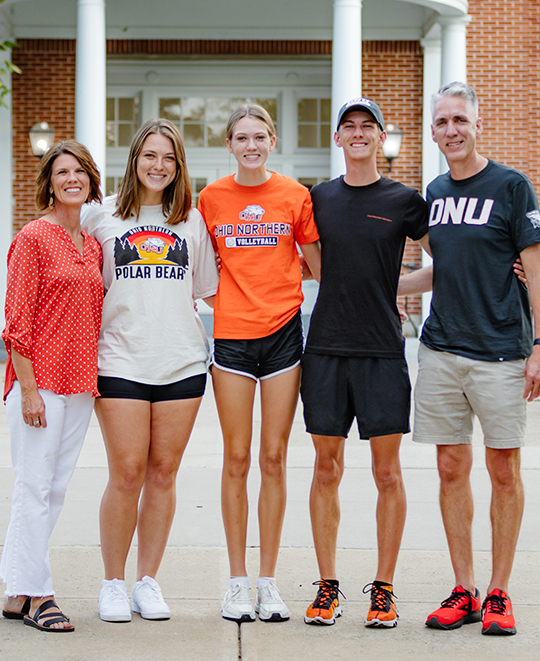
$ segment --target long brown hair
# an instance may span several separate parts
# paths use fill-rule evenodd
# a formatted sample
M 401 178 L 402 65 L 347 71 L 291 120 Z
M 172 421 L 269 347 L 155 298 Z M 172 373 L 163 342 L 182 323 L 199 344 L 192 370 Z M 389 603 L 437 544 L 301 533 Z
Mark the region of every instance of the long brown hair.
M 51 198 L 55 200 L 50 191 L 53 164 L 58 157 L 63 154 L 67 154 L 75 157 L 89 177 L 90 183 L 90 191 L 86 202 L 97 201 L 102 202 L 102 194 L 100 190 L 100 174 L 98 169 L 88 150 L 85 146 L 74 140 L 66 140 L 55 143 L 49 148 L 40 161 L 38 173 L 36 177 L 36 191 L 35 198 L 36 206 L 39 211 L 47 210 L 50 206 Z
M 191 181 L 187 170 L 184 146 L 179 130 L 171 121 L 161 118 L 149 120 L 141 127 L 134 137 L 131 146 L 125 175 L 118 192 L 116 204 L 117 208 L 115 214 L 124 220 L 133 216 L 139 216 L 141 205 L 141 183 L 137 176 L 137 161 L 142 151 L 144 142 L 149 135 L 156 134 L 161 134 L 170 139 L 173 145 L 177 165 L 176 174 L 173 180 L 163 191 L 162 210 L 168 224 L 175 225 L 186 220 L 192 204 L 192 196 Z

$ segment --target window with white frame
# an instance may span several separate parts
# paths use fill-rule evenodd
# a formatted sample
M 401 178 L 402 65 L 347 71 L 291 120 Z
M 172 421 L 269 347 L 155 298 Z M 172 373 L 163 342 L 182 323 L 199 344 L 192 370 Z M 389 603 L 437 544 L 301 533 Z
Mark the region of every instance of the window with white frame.
M 206 187 L 207 183 L 207 178 L 201 177 L 195 177 L 191 179 L 192 185 L 192 206 L 196 208 L 198 207 L 198 202 L 201 191 Z
M 132 97 L 108 97 L 106 101 L 106 147 L 129 147 L 133 137 L 139 128 L 140 122 L 140 104 L 138 96 Z
M 244 103 L 255 103 L 265 108 L 269 113 L 277 127 L 277 98 L 267 97 L 263 98 L 219 97 L 159 97 L 159 116 L 171 120 L 179 127 L 186 148 L 223 147 L 226 141 L 226 125 L 231 112 L 238 106 Z
M 331 99 L 327 98 L 299 98 L 297 102 L 297 124 L 298 148 L 319 149 L 329 149 L 331 145 Z
M 123 179 L 123 176 L 106 176 L 105 181 L 105 189 L 104 193 L 106 197 L 117 193 Z
M 293 64 L 282 62 L 243 62 L 167 61 L 150 63 L 126 60 L 108 62 L 108 103 L 107 192 L 115 192 L 124 174 L 131 140 L 138 127 L 149 118 L 166 117 L 178 126 L 185 143 L 188 170 L 192 179 L 194 205 L 203 186 L 236 172 L 236 162 L 226 148 L 226 123 L 233 109 L 244 102 L 257 103 L 266 108 L 276 124 L 279 140 L 269 159 L 269 170 L 297 179 L 309 187 L 329 176 L 331 128 L 330 116 L 331 72 L 330 62 L 308 63 L 302 60 Z

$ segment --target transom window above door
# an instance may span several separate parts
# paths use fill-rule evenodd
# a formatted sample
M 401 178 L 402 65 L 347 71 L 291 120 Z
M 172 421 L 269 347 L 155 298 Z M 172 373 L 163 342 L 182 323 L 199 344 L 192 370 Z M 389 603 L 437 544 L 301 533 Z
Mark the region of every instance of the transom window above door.
M 159 116 L 170 120 L 178 126 L 181 131 L 185 148 L 224 147 L 226 142 L 226 126 L 228 118 L 233 110 L 238 106 L 244 103 L 255 103 L 265 108 L 269 113 L 277 127 L 277 98 L 268 97 L 260 98 L 246 98 L 236 97 L 232 98 L 220 97 L 169 97 L 167 98 L 159 98 Z

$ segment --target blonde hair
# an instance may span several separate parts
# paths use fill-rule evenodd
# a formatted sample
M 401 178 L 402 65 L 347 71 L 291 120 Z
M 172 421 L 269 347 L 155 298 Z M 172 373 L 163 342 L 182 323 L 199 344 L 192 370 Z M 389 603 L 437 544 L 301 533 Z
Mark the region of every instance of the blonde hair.
M 239 120 L 245 117 L 251 117 L 259 120 L 265 125 L 271 138 L 277 135 L 272 118 L 266 109 L 261 106 L 254 104 L 243 104 L 235 109 L 230 116 L 227 123 L 226 132 L 227 139 L 230 143 L 232 139 L 234 129 Z
M 119 189 L 116 202 L 117 208 L 115 214 L 124 220 L 130 217 L 139 215 L 141 206 L 141 189 L 142 185 L 137 176 L 137 161 L 142 151 L 145 140 L 152 134 L 160 134 L 170 139 L 172 143 L 177 165 L 176 174 L 173 181 L 163 190 L 162 210 L 168 224 L 175 225 L 186 220 L 192 205 L 192 192 L 191 181 L 187 169 L 185 152 L 181 135 L 176 125 L 167 119 L 159 118 L 149 120 L 141 127 L 134 137 L 130 149 L 125 175 Z
M 67 154 L 75 157 L 89 177 L 90 183 L 90 191 L 86 202 L 97 201 L 102 202 L 102 194 L 100 188 L 100 173 L 90 153 L 86 147 L 80 143 L 74 140 L 66 140 L 54 144 L 49 148 L 40 161 L 38 173 L 36 177 L 36 191 L 35 198 L 36 206 L 39 211 L 47 210 L 50 206 L 51 197 L 54 201 L 54 196 L 50 191 L 52 170 L 55 161 L 61 154 Z

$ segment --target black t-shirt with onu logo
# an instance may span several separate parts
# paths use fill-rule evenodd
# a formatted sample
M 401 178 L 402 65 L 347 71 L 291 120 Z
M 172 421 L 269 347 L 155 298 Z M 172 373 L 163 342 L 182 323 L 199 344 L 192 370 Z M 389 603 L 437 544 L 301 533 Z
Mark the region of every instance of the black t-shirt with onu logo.
M 430 349 L 444 351 L 475 359 L 489 361 L 519 360 L 530 355 L 532 348 L 532 331 L 528 292 L 513 273 L 513 264 L 521 251 L 540 242 L 540 216 L 537 197 L 530 181 L 521 173 L 511 168 L 490 161 L 482 171 L 465 180 L 453 180 L 448 172 L 436 178 L 428 187 L 427 196 L 429 207 L 429 239 L 434 261 L 433 295 L 430 315 L 424 326 L 421 341 Z

